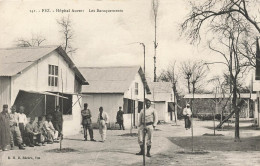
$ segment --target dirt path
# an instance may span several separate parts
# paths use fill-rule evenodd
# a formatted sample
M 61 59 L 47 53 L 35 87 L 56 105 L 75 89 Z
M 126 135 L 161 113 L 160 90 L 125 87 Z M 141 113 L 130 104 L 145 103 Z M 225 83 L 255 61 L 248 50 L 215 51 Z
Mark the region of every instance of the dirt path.
M 217 131 L 217 134 L 221 134 L 225 135 L 216 137 L 212 136 L 202 136 L 206 133 L 213 133 L 213 130 L 209 127 L 212 126 L 212 122 L 202 121 L 204 122 L 194 121 L 194 150 L 203 150 L 209 153 L 204 154 L 182 154 L 181 152 L 191 152 L 191 130 L 184 130 L 183 122 L 179 122 L 180 126 L 175 126 L 171 124 L 161 125 L 158 126 L 154 134 L 154 139 L 152 149 L 152 158 L 146 158 L 147 165 L 230 165 L 247 165 L 251 166 L 260 165 L 260 131 L 244 128 L 241 133 L 242 142 L 236 144 L 233 140 L 233 133 L 232 129 L 224 131 Z M 136 156 L 135 153 L 139 151 L 139 147 L 137 143 L 136 130 L 133 131 L 133 136 L 129 136 L 129 130 L 109 130 L 107 134 L 109 139 L 104 143 L 98 142 L 82 141 L 82 135 L 71 136 L 63 141 L 63 147 L 74 149 L 74 152 L 62 153 L 58 153 L 50 152 L 51 150 L 59 148 L 59 144 L 54 144 L 41 147 L 28 148 L 24 151 L 16 150 L 4 152 L 0 152 L 0 165 L 3 166 L 12 165 L 16 166 L 27 165 L 35 165 L 39 166 L 52 165 L 62 166 L 67 165 L 71 166 L 92 165 L 98 166 L 113 165 L 142 165 L 142 156 Z M 99 141 L 100 137 L 96 129 L 94 133 L 96 139 Z

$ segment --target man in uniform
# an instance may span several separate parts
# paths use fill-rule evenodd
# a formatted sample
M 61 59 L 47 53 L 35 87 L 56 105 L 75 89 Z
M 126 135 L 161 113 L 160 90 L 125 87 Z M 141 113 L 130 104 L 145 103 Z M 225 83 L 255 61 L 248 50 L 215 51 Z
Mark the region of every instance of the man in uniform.
M 25 149 L 22 145 L 23 141 L 21 135 L 20 130 L 18 126 L 18 120 L 19 116 L 17 112 L 16 111 L 16 107 L 14 104 L 11 108 L 10 119 L 10 128 L 11 134 L 10 132 L 11 136 L 11 150 L 13 150 L 14 146 L 14 142 L 16 142 L 19 148 L 19 149 L 23 150 Z
M 27 123 L 27 118 L 25 114 L 24 113 L 24 108 L 25 110 L 24 106 L 20 106 L 19 108 L 18 119 L 19 123 L 19 127 L 21 134 L 23 140 L 24 140 L 25 134 L 25 127 Z
M 53 114 L 52 122 L 54 127 L 57 132 L 58 130 L 58 138 L 62 137 L 62 125 L 63 121 L 62 112 L 60 112 L 60 107 L 58 106 L 56 106 L 56 109 L 54 113 Z
M 8 149 L 7 150 L 7 145 L 9 145 L 11 141 L 10 140 L 10 116 L 8 112 L 8 105 L 6 104 L 4 105 L 3 106 L 3 110 L 0 114 L 0 147 L 3 151 L 7 151 Z
M 117 113 L 117 118 L 116 116 L 117 122 L 119 125 L 121 131 L 121 127 L 124 131 L 125 130 L 124 126 L 123 122 L 124 124 L 123 119 L 123 114 L 124 114 L 122 110 L 122 108 L 120 105 L 119 110 Z
M 88 104 L 86 103 L 84 103 L 84 110 L 81 111 L 82 119 L 82 123 L 84 131 L 84 137 L 86 142 L 87 140 L 87 130 L 89 131 L 90 139 L 91 141 L 95 141 L 93 137 L 93 130 L 91 118 L 92 117 L 91 112 L 88 108 Z
M 100 142 L 105 142 L 106 138 L 107 125 L 109 120 L 108 115 L 107 113 L 103 111 L 103 107 L 100 107 L 99 110 L 100 113 L 98 115 L 97 123 L 99 126 L 99 132 L 101 136 L 102 141 Z
M 152 142 L 153 134 L 153 130 L 156 126 L 158 121 L 158 118 L 157 111 L 151 107 L 151 102 L 149 99 L 145 99 L 146 108 L 145 113 L 145 117 L 144 114 L 144 110 L 141 110 L 139 118 L 139 122 L 138 137 L 138 142 L 140 146 L 141 151 L 138 153 L 135 154 L 138 155 L 142 155 L 144 154 L 144 150 L 143 137 L 144 132 L 146 132 L 148 138 L 147 139 L 147 157 L 151 157 L 150 151 Z M 145 121 L 145 127 L 144 124 L 144 119 Z

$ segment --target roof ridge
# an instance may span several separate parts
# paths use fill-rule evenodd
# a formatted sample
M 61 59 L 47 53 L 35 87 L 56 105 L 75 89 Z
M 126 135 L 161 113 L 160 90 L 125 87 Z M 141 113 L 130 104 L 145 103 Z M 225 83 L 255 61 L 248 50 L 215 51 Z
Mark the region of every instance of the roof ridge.
M 99 69 L 104 68 L 133 68 L 142 67 L 138 65 L 134 65 L 132 66 L 104 66 L 90 67 L 79 67 L 79 69 L 83 69 L 86 68 L 84 69 L 89 68 L 87 69 L 96 68 L 94 69 L 99 68 L 101 68 Z
M 27 47 L 12 47 L 4 48 L 0 48 L 0 50 L 8 50 L 23 49 L 32 49 L 45 48 L 49 48 L 54 47 L 58 48 L 60 46 L 58 45 L 47 45 L 43 46 L 39 46 Z

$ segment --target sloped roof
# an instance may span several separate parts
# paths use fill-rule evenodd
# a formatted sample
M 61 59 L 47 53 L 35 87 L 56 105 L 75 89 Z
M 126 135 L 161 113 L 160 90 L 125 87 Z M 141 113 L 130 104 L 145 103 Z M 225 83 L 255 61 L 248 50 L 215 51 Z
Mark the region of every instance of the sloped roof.
M 74 70 L 76 75 L 83 84 L 86 83 L 86 80 L 75 66 L 75 65 L 66 53 L 61 47 L 62 46 L 43 46 L 39 47 L 20 47 L 12 48 L 0 49 L 0 76 L 13 76 L 21 72 L 30 67 L 39 60 L 44 57 L 50 55 L 51 52 L 56 51 L 61 55 L 62 55 L 65 60 L 72 68 L 72 70 Z
M 169 82 L 148 82 L 149 88 L 150 87 L 151 93 L 152 94 L 148 95 L 148 98 L 152 101 L 170 101 L 171 97 L 171 94 L 173 94 L 172 84 Z
M 139 73 L 141 77 L 143 82 L 146 83 L 143 72 L 140 66 L 125 66 L 123 67 L 81 67 L 79 68 L 82 74 L 88 78 L 89 85 L 87 86 L 82 86 L 82 93 L 124 93 L 129 87 L 134 79 L 136 74 Z M 147 93 L 149 93 L 149 88 L 147 85 Z

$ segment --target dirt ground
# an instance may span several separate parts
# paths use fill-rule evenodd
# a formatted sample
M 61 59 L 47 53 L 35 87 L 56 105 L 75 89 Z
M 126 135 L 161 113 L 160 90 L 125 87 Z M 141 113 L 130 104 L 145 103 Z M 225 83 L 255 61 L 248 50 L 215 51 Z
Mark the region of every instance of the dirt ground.
M 194 120 L 194 125 L 193 152 L 192 145 L 191 130 L 185 130 L 183 121 L 179 121 L 177 125 L 173 124 L 167 124 L 159 125 L 154 133 L 153 143 L 151 152 L 153 157 L 146 159 L 146 165 L 179 165 L 183 166 L 192 165 L 228 165 L 255 166 L 260 165 L 260 131 L 250 127 L 251 123 L 240 123 L 241 129 L 240 134 L 241 138 L 241 142 L 234 142 L 234 124 L 224 127 L 224 131 L 216 131 L 217 136 L 211 136 L 213 133 L 213 121 L 198 121 Z M 137 131 L 135 128 L 131 137 L 128 130 L 107 130 L 107 140 L 105 143 L 99 142 L 100 138 L 98 130 L 94 130 L 95 138 L 98 142 L 83 141 L 83 135 L 81 134 L 64 138 L 63 147 L 72 152 L 61 153 L 57 150 L 61 144 L 57 143 L 41 147 L 37 147 L 31 148 L 27 147 L 24 151 L 18 149 L 10 151 L 0 152 L 0 166 L 8 166 L 35 165 L 40 166 L 51 165 L 62 166 L 67 165 L 72 166 L 91 165 L 89 166 L 126 165 L 143 165 L 143 160 L 142 156 L 136 156 L 135 153 L 139 151 L 139 147 L 137 143 Z

